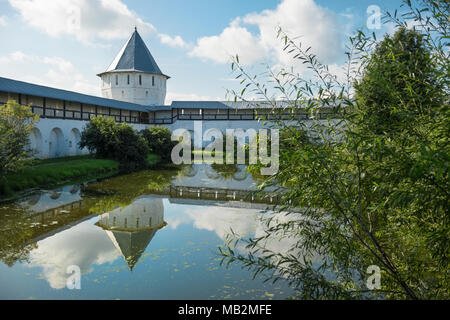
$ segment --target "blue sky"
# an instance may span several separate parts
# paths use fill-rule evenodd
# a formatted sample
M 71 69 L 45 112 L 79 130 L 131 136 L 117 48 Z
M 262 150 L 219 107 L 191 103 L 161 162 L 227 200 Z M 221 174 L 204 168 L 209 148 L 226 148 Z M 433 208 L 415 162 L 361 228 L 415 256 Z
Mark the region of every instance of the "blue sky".
M 219 1 L 203 0 L 57 0 L 0 0 L 0 36 L 2 47 L 0 54 L 0 76 L 96 95 L 100 95 L 99 79 L 96 74 L 105 70 L 128 38 L 136 25 L 162 71 L 172 77 L 169 81 L 167 100 L 208 100 L 225 99 L 226 88 L 236 88 L 239 83 L 231 80 L 230 65 L 230 54 L 238 54 L 250 70 L 257 70 L 262 65 L 286 67 L 291 65 L 290 59 L 282 54 L 279 41 L 275 39 L 276 26 L 280 25 L 293 36 L 301 35 L 305 44 L 311 45 L 320 58 L 336 70 L 344 63 L 344 45 L 349 33 L 365 25 L 368 18 L 367 7 L 377 5 L 383 10 L 400 6 L 400 1 L 346 0 L 270 0 L 248 1 L 228 0 Z M 383 26 L 379 33 L 389 32 L 389 28 Z

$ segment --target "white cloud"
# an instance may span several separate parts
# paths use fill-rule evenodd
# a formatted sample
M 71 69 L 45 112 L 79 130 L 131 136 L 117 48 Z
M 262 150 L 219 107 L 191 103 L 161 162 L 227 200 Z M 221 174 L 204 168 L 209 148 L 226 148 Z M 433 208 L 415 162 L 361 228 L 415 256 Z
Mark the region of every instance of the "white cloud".
M 1 76 L 17 79 L 22 81 L 79 92 L 99 96 L 100 94 L 100 89 L 97 81 L 87 80 L 76 68 L 71 62 L 59 57 L 42 57 L 34 55 L 26 54 L 20 51 L 17 51 L 5 56 L 0 56 L 0 64 Z
M 202 58 L 207 58 L 220 63 L 228 63 L 234 55 L 239 54 L 240 60 L 243 63 L 248 64 L 261 59 L 265 56 L 266 51 L 260 39 L 248 31 L 245 27 L 241 26 L 241 19 L 238 18 L 231 23 L 229 27 L 225 28 L 219 36 L 203 37 L 197 40 L 197 45 L 190 53 L 191 56 L 196 56 Z
M 217 101 L 224 100 L 217 97 L 203 95 L 199 95 L 194 93 L 189 94 L 183 93 L 167 92 L 166 99 L 166 105 L 170 105 L 173 101 Z
M 0 16 L 0 26 L 7 26 L 7 21 L 5 16 Z
M 12 7 L 19 11 L 20 15 L 29 25 L 38 29 L 52 36 L 56 37 L 64 35 L 72 35 L 82 42 L 89 43 L 96 39 L 119 39 L 128 37 L 133 27 L 137 26 L 141 32 L 150 33 L 157 31 L 152 24 L 143 21 L 136 13 L 128 9 L 126 5 L 119 0 L 61 0 L 57 1 L 51 0 L 8 0 Z
M 250 209 L 223 207 L 206 206 L 202 207 L 193 206 L 186 208 L 183 213 L 185 215 L 180 219 L 181 223 L 187 223 L 191 222 L 196 229 L 215 232 L 220 239 L 226 240 L 228 236 L 232 236 L 231 229 L 237 238 L 255 237 L 256 238 L 266 236 L 268 228 L 265 222 L 261 221 L 262 213 L 256 209 Z M 285 255 L 289 253 L 299 256 L 303 253 L 295 246 L 301 241 L 301 237 L 296 233 L 286 233 L 283 234 L 279 233 L 273 233 L 262 242 L 259 246 L 273 253 Z M 272 227 L 279 223 L 285 223 L 302 218 L 296 214 L 276 213 L 269 225 Z M 247 248 L 242 242 L 235 248 L 245 255 L 255 250 Z M 279 257 L 274 256 L 270 259 L 276 263 Z M 268 254 L 261 251 L 256 255 L 263 256 Z
M 150 23 L 143 21 L 136 13 L 132 11 L 120 0 L 8 0 L 12 7 L 17 10 L 24 21 L 29 25 L 44 32 L 49 35 L 55 37 L 66 35 L 74 36 L 78 40 L 84 43 L 101 45 L 94 40 L 102 39 L 107 40 L 128 38 L 131 33 L 132 29 L 135 25 L 142 34 L 153 34 L 157 35 L 161 42 L 172 47 L 186 49 L 190 46 L 178 35 L 174 37 L 164 34 L 158 34 L 156 28 Z M 0 17 L 0 26 L 6 25 L 6 21 L 4 17 Z
M 30 253 L 30 262 L 29 267 L 38 267 L 42 268 L 42 275 L 53 289 L 62 289 L 66 287 L 67 272 L 67 267 L 73 265 L 79 266 L 83 275 L 92 272 L 94 265 L 100 265 L 113 262 L 120 257 L 120 253 L 116 249 L 106 234 L 97 227 L 88 222 L 84 222 L 65 232 L 62 232 L 38 242 L 38 247 Z M 86 246 L 84 242 L 79 241 L 80 237 L 93 245 Z
M 163 44 L 166 44 L 172 47 L 179 48 L 185 48 L 189 45 L 181 38 L 181 36 L 170 37 L 169 35 L 163 34 L 159 34 L 158 36 L 160 40 Z
M 239 54 L 241 62 L 245 64 L 250 64 L 258 61 L 265 57 L 270 56 L 275 58 L 275 63 L 288 64 L 292 63 L 291 57 L 283 51 L 283 42 L 276 38 L 277 27 L 281 26 L 291 37 L 299 37 L 305 49 L 310 46 L 312 51 L 325 63 L 335 62 L 339 57 L 342 51 L 342 32 L 336 14 L 319 6 L 312 0 L 283 0 L 275 10 L 265 10 L 261 12 L 249 14 L 243 17 L 236 18 L 220 35 L 205 37 L 198 39 L 195 48 L 189 53 L 193 56 L 207 58 L 220 63 L 229 63 L 231 55 Z M 259 31 L 256 35 L 250 32 L 247 26 L 256 26 Z
M 237 234 L 244 236 L 248 236 L 255 233 L 258 222 L 258 210 L 253 210 L 236 208 L 214 207 L 193 207 L 185 209 L 185 214 L 191 219 L 195 228 L 202 230 L 214 231 L 222 240 L 225 240 L 226 236 L 230 234 L 230 230 L 232 230 Z

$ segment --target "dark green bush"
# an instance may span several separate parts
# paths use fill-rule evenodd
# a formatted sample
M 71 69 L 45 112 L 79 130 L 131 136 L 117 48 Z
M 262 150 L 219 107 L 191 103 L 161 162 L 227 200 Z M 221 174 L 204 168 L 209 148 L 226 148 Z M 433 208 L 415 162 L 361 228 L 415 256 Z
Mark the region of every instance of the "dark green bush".
M 130 171 L 143 168 L 146 166 L 147 155 L 149 154 L 149 149 L 145 140 L 132 127 L 125 123 L 119 124 L 112 119 L 106 119 L 102 117 L 96 117 L 91 120 L 84 129 L 81 136 L 80 148 L 86 147 L 93 153 L 95 152 L 97 157 L 112 159 L 117 160 L 120 164 L 121 171 Z
M 141 135 L 144 137 L 147 142 L 150 152 L 151 152 L 160 156 L 163 162 L 171 162 L 171 154 L 172 150 L 176 143 L 171 140 L 171 133 L 169 129 L 165 127 L 152 127 L 141 131 Z
M 137 133 L 133 128 L 126 124 L 122 124 L 118 127 L 117 134 L 118 142 L 115 147 L 114 159 L 119 161 L 121 169 L 125 171 L 131 171 L 144 168 L 147 163 L 147 156 L 149 153 L 149 149 L 146 140 Z

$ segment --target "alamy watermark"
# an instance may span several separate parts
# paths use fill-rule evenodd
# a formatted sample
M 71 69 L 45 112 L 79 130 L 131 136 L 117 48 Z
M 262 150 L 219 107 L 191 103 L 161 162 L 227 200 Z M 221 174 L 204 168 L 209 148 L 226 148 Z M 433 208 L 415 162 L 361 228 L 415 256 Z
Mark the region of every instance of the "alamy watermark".
M 66 285 L 67 289 L 72 290 L 81 290 L 81 270 L 79 266 L 75 265 L 71 265 L 67 267 L 66 272 L 69 275 L 66 280 Z
M 366 274 L 370 274 L 366 282 L 366 285 L 369 290 L 380 290 L 381 288 L 381 271 L 380 267 L 375 265 L 372 265 L 367 268 Z
M 382 23 L 381 19 L 382 15 L 380 7 L 376 5 L 372 5 L 368 7 L 366 12 L 368 16 L 367 21 L 367 28 L 370 30 L 377 30 L 381 29 Z
M 66 30 L 71 33 L 80 31 L 81 29 L 81 8 L 78 6 L 73 5 L 69 5 L 66 9 L 67 18 L 66 25 Z
M 246 154 L 248 149 L 248 164 L 253 165 L 258 163 L 262 164 L 261 175 L 273 175 L 277 173 L 279 169 L 279 129 L 260 129 L 257 131 L 251 128 L 246 130 L 242 129 L 226 129 L 225 138 L 223 132 L 216 128 L 212 128 L 203 133 L 203 121 L 194 121 L 193 139 L 189 130 L 185 129 L 177 129 L 172 134 L 172 141 L 180 142 L 173 148 L 171 156 L 173 164 L 192 164 L 192 159 L 191 154 L 193 143 L 194 147 L 194 162 L 199 163 L 206 162 L 220 164 L 235 164 L 235 153 L 237 160 L 237 164 L 246 164 Z M 225 160 L 223 156 L 225 150 Z

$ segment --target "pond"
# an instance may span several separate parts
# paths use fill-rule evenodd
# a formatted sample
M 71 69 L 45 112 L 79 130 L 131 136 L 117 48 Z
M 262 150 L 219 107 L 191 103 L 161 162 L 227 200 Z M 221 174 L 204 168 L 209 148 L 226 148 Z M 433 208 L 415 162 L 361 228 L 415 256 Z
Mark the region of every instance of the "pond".
M 284 299 L 292 296 L 293 290 L 284 282 L 264 282 L 264 277 L 253 278 L 253 273 L 236 264 L 227 267 L 220 264 L 219 247 L 224 245 L 227 236 L 232 231 L 248 238 L 264 230 L 260 218 L 268 213 L 265 209 L 273 199 L 269 197 L 263 199 L 254 193 L 257 183 L 244 166 L 217 166 L 205 164 L 196 164 L 171 171 L 143 171 L 99 181 L 63 187 L 55 190 L 41 191 L 13 203 L 0 205 L 0 299 L 233 299 Z M 81 290 L 70 290 L 67 286 L 71 266 L 77 266 L 81 271 Z M 270 246 L 282 250 L 285 244 L 275 240 Z

